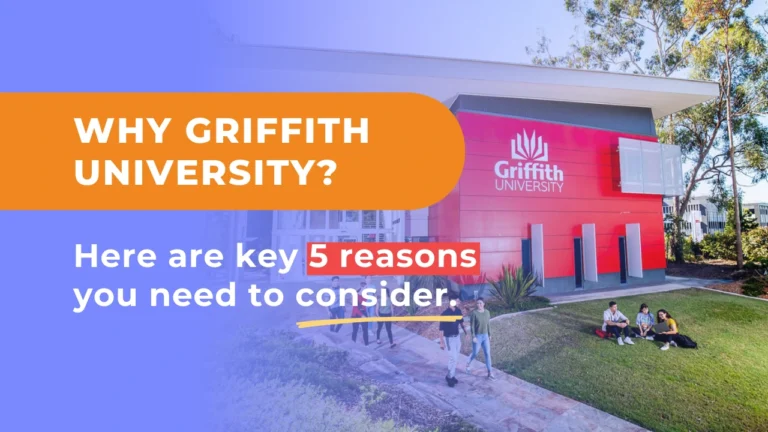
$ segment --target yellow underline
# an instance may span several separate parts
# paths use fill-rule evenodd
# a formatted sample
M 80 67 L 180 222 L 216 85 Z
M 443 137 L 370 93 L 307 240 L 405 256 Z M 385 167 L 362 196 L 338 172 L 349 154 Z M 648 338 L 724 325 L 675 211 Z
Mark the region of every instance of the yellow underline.
M 332 319 L 314 320 L 297 322 L 296 324 L 300 329 L 307 328 L 334 325 L 373 322 L 451 322 L 463 319 L 463 316 L 404 316 L 400 317 L 370 317 L 354 318 Z

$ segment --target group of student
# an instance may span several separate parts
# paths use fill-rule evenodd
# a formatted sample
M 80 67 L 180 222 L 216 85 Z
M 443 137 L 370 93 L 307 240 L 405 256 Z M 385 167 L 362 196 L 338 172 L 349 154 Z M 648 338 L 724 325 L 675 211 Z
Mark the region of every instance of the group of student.
M 376 316 L 381 317 L 391 317 L 393 313 L 391 302 L 386 305 L 379 305 L 368 307 L 362 305 L 364 299 L 360 292 L 371 284 L 371 276 L 364 276 L 358 288 L 358 293 L 357 306 L 352 307 L 351 317 L 355 318 L 372 317 Z M 367 322 L 361 323 L 353 323 L 352 341 L 356 342 L 358 333 L 362 330 L 362 338 L 367 347 L 369 343 L 369 330 L 372 331 L 372 326 Z M 377 344 L 382 344 L 381 337 L 381 331 L 385 328 L 391 348 L 395 348 L 396 344 L 393 339 L 392 328 L 392 322 L 378 322 L 376 333 Z M 346 307 L 341 305 L 341 295 L 336 295 L 336 303 L 328 307 L 330 319 L 341 319 L 345 317 L 346 311 Z M 338 275 L 331 278 L 331 288 L 337 291 L 340 287 L 340 281 Z M 330 331 L 337 333 L 341 330 L 342 324 L 330 325 Z M 389 289 L 383 286 L 384 293 L 389 297 Z
M 491 359 L 491 319 L 490 312 L 485 309 L 485 300 L 481 298 L 476 301 L 476 308 L 469 314 L 470 330 L 466 328 L 462 311 L 459 306 L 460 300 L 451 296 L 447 297 L 449 305 L 440 315 L 462 317 L 450 322 L 440 322 L 440 348 L 449 352 L 448 367 L 448 373 L 445 379 L 450 387 L 454 387 L 458 382 L 456 375 L 456 367 L 461 348 L 462 340 L 459 330 L 463 331 L 465 337 L 471 335 L 472 341 L 472 351 L 465 368 L 466 374 L 471 374 L 471 364 L 482 348 L 484 355 L 488 379 L 496 379 L 492 372 Z M 358 306 L 353 306 L 351 318 L 374 317 L 389 317 L 393 316 L 392 304 L 367 307 L 362 305 L 364 299 L 359 292 L 371 284 L 371 276 L 365 276 L 361 282 L 358 291 Z M 362 337 L 366 347 L 369 343 L 369 322 L 353 323 L 352 340 L 356 343 L 358 334 L 362 329 Z M 378 322 L 376 333 L 377 344 L 382 344 L 381 337 L 381 331 L 385 328 L 391 348 L 395 348 L 396 344 L 393 339 L 391 322 Z M 346 308 L 340 304 L 340 296 L 337 295 L 336 303 L 328 307 L 330 319 L 341 319 L 345 317 Z M 334 276 L 331 281 L 331 289 L 338 290 L 340 286 L 339 276 Z M 342 324 L 330 325 L 331 332 L 339 333 Z M 388 288 L 384 287 L 385 295 L 389 295 Z
M 660 309 L 655 316 L 651 314 L 648 305 L 644 303 L 640 306 L 636 319 L 636 326 L 632 328 L 630 320 L 619 310 L 616 301 L 610 301 L 608 310 L 604 310 L 602 331 L 611 334 L 617 338 L 618 345 L 634 345 L 631 336 L 663 343 L 660 350 L 667 351 L 671 346 L 677 346 L 676 339 L 679 334 L 678 324 L 671 314 L 664 309 Z

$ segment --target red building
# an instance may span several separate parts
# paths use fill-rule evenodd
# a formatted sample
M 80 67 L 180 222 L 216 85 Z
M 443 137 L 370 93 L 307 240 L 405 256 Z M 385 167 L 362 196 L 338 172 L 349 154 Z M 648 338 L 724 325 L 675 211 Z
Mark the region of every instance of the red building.
M 504 264 L 520 265 L 537 274 L 543 286 L 538 292 L 547 293 L 664 281 L 665 275 L 662 199 L 682 194 L 682 170 L 679 148 L 658 144 L 654 121 L 717 96 L 717 83 L 581 70 L 573 70 L 504 63 L 375 53 L 292 48 L 250 47 L 241 53 L 254 66 L 233 79 L 247 80 L 259 92 L 261 83 L 272 83 L 269 91 L 392 91 L 421 93 L 444 102 L 455 114 L 465 134 L 466 158 L 463 175 L 454 190 L 440 202 L 427 209 L 405 212 L 348 211 L 279 213 L 274 216 L 271 245 L 278 247 L 313 241 L 475 241 L 481 244 L 481 267 L 490 276 L 496 276 Z M 439 154 L 424 165 L 439 175 Z M 280 276 L 301 279 L 304 274 Z M 274 83 L 284 83 L 284 88 L 274 88 Z
M 628 138 L 653 143 L 658 142 L 654 134 L 626 133 L 461 109 L 459 104 L 456 114 L 465 136 L 466 156 L 464 171 L 459 183 L 447 197 L 429 209 L 429 237 L 439 241 L 464 241 L 481 243 L 481 270 L 494 277 L 505 264 L 529 267 L 544 279 L 544 292 L 568 291 L 579 288 L 594 288 L 632 282 L 652 282 L 664 279 L 665 257 L 662 194 L 628 193 L 622 191 L 621 158 L 626 157 L 619 149 L 620 140 Z M 639 226 L 640 250 L 632 250 L 631 233 L 627 232 L 627 224 Z M 640 273 L 633 266 L 634 253 L 639 253 Z M 542 231 L 537 240 L 536 226 Z

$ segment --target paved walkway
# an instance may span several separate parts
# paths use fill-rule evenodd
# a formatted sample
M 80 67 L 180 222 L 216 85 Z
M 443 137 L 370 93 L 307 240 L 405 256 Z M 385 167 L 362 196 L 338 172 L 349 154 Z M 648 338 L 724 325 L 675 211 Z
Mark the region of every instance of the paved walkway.
M 541 388 L 498 370 L 493 371 L 498 380 L 488 381 L 484 364 L 474 361 L 472 375 L 457 371 L 458 384 L 454 389 L 447 386 L 444 378 L 447 371 L 447 353 L 441 350 L 436 343 L 400 327 L 392 326 L 397 348 L 391 349 L 387 343 L 377 345 L 374 337 L 368 347 L 363 346 L 361 334 L 356 345 L 351 342 L 351 325 L 344 325 L 340 333 L 334 334 L 324 327 L 305 331 L 304 335 L 319 343 L 338 347 L 350 352 L 350 362 L 366 372 L 374 380 L 398 386 L 403 391 L 424 402 L 453 413 L 488 431 L 644 431 L 644 429 L 601 411 L 576 401 Z M 466 364 L 467 357 L 461 354 L 457 369 L 462 370 Z

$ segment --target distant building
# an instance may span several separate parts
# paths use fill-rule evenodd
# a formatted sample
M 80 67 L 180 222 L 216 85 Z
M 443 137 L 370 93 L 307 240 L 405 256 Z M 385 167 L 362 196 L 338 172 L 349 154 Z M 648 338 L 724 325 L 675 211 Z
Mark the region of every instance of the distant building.
M 708 197 L 704 196 L 698 196 L 690 199 L 683 217 L 683 231 L 685 235 L 693 237 L 694 241 L 701 241 L 704 235 L 715 232 L 720 232 L 724 231 L 726 223 L 726 210 L 718 210 L 717 206 L 709 201 Z M 665 228 L 671 228 L 672 222 L 666 219 L 667 216 L 672 214 L 674 202 L 672 198 L 665 198 L 663 201 L 663 212 L 665 219 Z M 764 204 L 764 209 L 768 210 L 768 204 Z M 766 213 L 766 221 L 768 224 L 768 213 Z
M 760 227 L 764 227 L 768 226 L 768 203 L 744 203 L 743 206 L 743 210 L 745 213 L 749 212 L 754 215 Z

